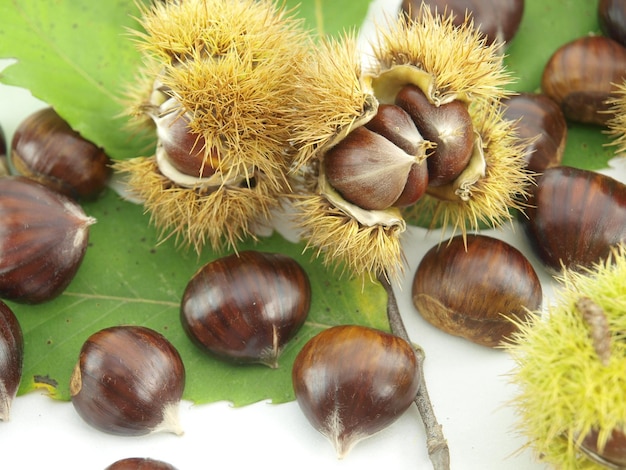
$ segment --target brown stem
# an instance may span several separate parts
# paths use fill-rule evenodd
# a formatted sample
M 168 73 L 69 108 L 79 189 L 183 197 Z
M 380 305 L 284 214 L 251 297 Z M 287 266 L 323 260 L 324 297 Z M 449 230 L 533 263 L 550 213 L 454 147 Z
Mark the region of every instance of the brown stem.
M 430 459 L 433 465 L 433 470 L 450 470 L 450 458 L 448 445 L 443 433 L 442 426 L 438 423 L 426 386 L 423 363 L 425 359 L 425 354 L 423 348 L 414 345 L 419 364 L 420 386 L 417 395 L 414 401 L 417 407 L 425 427 L 427 438 L 427 447 Z M 388 298 L 387 305 L 387 314 L 392 333 L 412 344 L 408 335 L 397 304 L 395 294 L 387 276 L 384 273 L 378 276 L 379 281 L 385 290 Z

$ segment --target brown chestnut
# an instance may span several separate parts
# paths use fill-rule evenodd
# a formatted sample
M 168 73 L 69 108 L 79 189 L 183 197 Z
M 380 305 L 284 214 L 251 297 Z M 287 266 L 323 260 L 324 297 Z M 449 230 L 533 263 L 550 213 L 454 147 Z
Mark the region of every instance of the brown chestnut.
M 523 254 L 504 241 L 484 235 L 477 234 L 464 237 L 460 235 L 433 247 L 425 254 L 416 271 L 412 286 L 412 298 L 417 311 L 430 323 L 447 333 L 465 338 L 480 345 L 495 347 L 506 341 L 517 328 L 517 322 L 527 319 L 532 311 L 539 310 L 542 302 L 542 288 L 535 270 Z
M 330 185 L 347 201 L 367 210 L 384 210 L 398 204 L 407 205 L 417 200 L 425 192 L 428 179 L 427 168 L 423 157 L 410 154 L 380 134 L 363 126 L 355 129 L 338 144 L 329 150 L 324 157 L 324 173 Z
M 103 191 L 111 175 L 110 160 L 103 150 L 84 138 L 70 127 L 68 123 L 52 108 L 44 108 L 27 117 L 17 128 L 12 139 L 10 156 L 12 164 L 18 174 L 31 178 L 70 197 L 88 199 L 96 197 Z
M 401 10 L 414 18 L 418 17 L 420 6 L 422 4 L 429 8 L 433 14 L 437 13 L 441 15 L 445 14 L 454 16 L 454 23 L 458 26 L 464 23 L 467 15 L 473 22 L 476 28 L 486 35 L 488 44 L 496 42 L 509 42 L 516 34 L 523 16 L 524 6 L 524 0 L 403 0 Z
M 607 468 L 619 468 L 621 469 L 626 468 L 626 433 L 614 429 L 601 449 L 598 443 L 599 433 L 597 429 L 593 429 L 586 435 L 580 445 L 580 449 L 584 451 L 589 458 Z
M 343 458 L 356 443 L 390 425 L 406 411 L 416 397 L 420 384 L 419 364 L 412 346 L 403 339 L 382 331 L 355 325 L 333 327 L 323 331 L 307 342 L 297 356 L 293 364 L 292 379 L 297 402 L 310 423 L 333 444 L 339 458 Z
M 217 259 L 206 264 L 196 272 L 186 287 L 181 304 L 180 317 L 183 328 L 191 340 L 202 349 L 227 359 L 243 363 L 261 363 L 273 368 L 278 367 L 278 358 L 284 346 L 296 333 L 303 324 L 308 314 L 311 300 L 311 288 L 307 274 L 295 260 L 283 254 L 254 251 L 245 251 Z
M 10 174 L 8 163 L 7 155 L 6 140 L 4 132 L 0 125 L 0 177 L 2 177 Z
M 400 89 L 395 98 L 395 103 L 410 115 L 420 133 L 426 140 L 436 145 L 427 158 L 428 171 L 428 185 L 433 186 L 440 186 L 454 181 L 467 166 L 471 158 L 475 140 L 473 124 L 466 105 L 460 101 L 456 100 L 438 106 L 430 102 L 428 98 L 420 88 L 414 85 L 406 85 Z
M 17 393 L 21 379 L 23 366 L 24 343 L 22 331 L 20 324 L 11 309 L 4 303 L 0 300 L 0 420 L 5 421 L 9 420 L 11 405 Z
M 524 150 L 528 170 L 539 173 L 547 168 L 560 165 L 565 147 L 567 135 L 567 123 L 561 109 L 557 103 L 546 95 L 541 93 L 519 93 L 502 100 L 503 108 L 503 117 L 511 121 L 515 121 L 515 128 L 520 139 L 526 143 Z
M 608 176 L 586 170 L 562 166 L 548 169 L 538 177 L 536 186 L 530 188 L 530 196 L 526 213 L 528 218 L 524 222 L 525 231 L 536 254 L 550 270 L 559 272 L 563 267 L 574 270 L 591 267 L 595 263 L 607 258 L 613 246 L 626 240 L 626 185 Z
M 598 19 L 601 30 L 605 35 L 618 42 L 622 45 L 626 47 L 626 2 L 623 0 L 600 0 L 598 4 Z
M 83 345 L 71 378 L 70 387 L 71 401 L 78 414 L 90 425 L 104 432 L 119 435 L 141 435 L 161 431 L 182 434 L 178 419 L 178 410 L 185 384 L 185 369 L 178 351 L 163 335 L 146 327 L 134 326 L 118 326 L 104 329 L 92 334 Z
M 87 246 L 89 235 L 89 226 L 95 223 L 95 219 L 86 215 L 82 209 L 75 201 L 56 192 L 28 178 L 7 176 L 0 178 L 0 257 L 0 298 L 26 303 L 38 303 L 50 300 L 61 294 L 74 277 L 83 259 Z
M 560 105 L 566 118 L 578 122 L 603 125 L 612 117 L 611 108 L 607 102 L 615 91 L 617 83 L 621 83 L 626 77 L 626 48 L 610 38 L 602 36 L 589 36 L 576 39 L 560 47 L 550 58 L 543 71 L 541 82 L 541 90 Z
M 176 468 L 170 464 L 162 461 L 148 458 L 125 458 L 117 461 L 108 466 L 105 470 L 176 470 Z

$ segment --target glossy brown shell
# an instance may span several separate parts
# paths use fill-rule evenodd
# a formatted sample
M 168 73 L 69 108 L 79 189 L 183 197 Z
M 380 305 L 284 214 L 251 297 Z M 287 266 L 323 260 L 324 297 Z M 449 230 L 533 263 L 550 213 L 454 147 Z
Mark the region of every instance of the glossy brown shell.
M 626 75 L 626 48 L 615 41 L 603 36 L 586 36 L 572 41 L 560 47 L 550 58 L 543 71 L 541 83 L 541 90 L 560 105 L 566 117 L 574 121 L 585 123 L 604 125 L 613 115 L 607 111 L 611 108 L 606 102 L 615 90 L 616 84 L 621 83 Z
M 541 307 L 542 297 L 541 285 L 535 270 L 522 253 L 504 241 L 483 235 L 468 235 L 465 243 L 462 236 L 457 236 L 431 248 L 422 259 L 415 274 L 412 286 L 412 298 L 417 311 L 431 324 L 450 334 L 462 337 L 481 345 L 495 347 L 506 341 L 518 328 L 512 320 L 525 320 L 531 313 Z
M 11 162 L 19 174 L 36 180 L 43 184 L 72 198 L 94 198 L 103 191 L 111 175 L 110 159 L 103 150 L 84 138 L 70 127 L 52 108 L 44 108 L 27 117 L 16 129 L 11 144 Z
M 185 370 L 181 357 L 175 348 L 163 335 L 146 327 L 134 326 L 118 326 L 100 330 L 89 337 L 83 345 L 70 383 L 71 401 L 79 415 L 90 425 L 104 432 L 120 435 L 144 435 L 156 430 L 167 418 L 166 414 L 169 408 L 178 406 L 185 387 Z
M 551 270 L 560 271 L 562 266 L 577 270 L 581 267 L 588 267 L 604 259 L 609 255 L 611 247 L 626 240 L 626 185 L 608 176 L 590 171 L 568 167 L 557 167 L 546 170 L 537 180 L 537 187 L 531 187 L 531 196 L 527 213 L 528 219 L 524 224 L 531 246 L 538 256 Z
M 487 36 L 489 45 L 497 40 L 509 42 L 516 34 L 522 19 L 524 10 L 524 0 L 424 0 L 424 4 L 434 13 L 436 9 L 439 14 L 447 13 L 455 16 L 455 24 L 460 25 L 465 21 L 466 13 L 470 15 L 476 27 Z M 401 8 L 404 12 L 410 11 L 414 17 L 423 0 L 403 0 Z
M 105 470 L 176 470 L 176 468 L 170 464 L 165 462 L 148 458 L 127 458 L 125 459 L 119 460 L 108 466 Z
M 307 342 L 294 361 L 292 379 L 297 402 L 311 424 L 334 443 L 339 456 L 344 456 L 355 442 L 379 431 L 398 419 L 414 400 L 420 384 L 419 366 L 412 346 L 402 339 L 381 331 L 360 326 L 348 325 L 333 327 L 323 331 Z M 338 422 L 342 424 L 337 427 L 332 424 Z
M 29 179 L 18 177 L 3 177 L 0 181 L 0 298 L 25 303 L 38 303 L 50 300 L 61 294 L 73 279 L 83 259 L 88 244 L 89 226 L 95 222 L 94 218 L 87 217 L 82 209 L 75 201 Z
M 17 319 L 11 309 L 4 303 L 0 300 L 0 420 L 7 421 L 9 418 L 11 404 L 17 393 L 21 379 L 23 366 L 24 344 L 22 329 Z
M 618 42 L 624 46 L 626 46 L 626 2 L 623 0 L 600 0 L 598 4 L 598 19 L 600 27 L 604 34 Z
M 307 274 L 295 260 L 283 254 L 254 251 L 245 251 L 208 262 L 195 274 L 186 287 L 181 304 L 180 316 L 182 325 L 189 338 L 202 349 L 237 362 L 256 362 L 275 367 L 277 358 L 285 344 L 293 337 L 304 322 L 308 314 L 311 300 L 311 288 Z
M 563 155 L 567 138 L 567 123 L 561 109 L 557 103 L 546 95 L 539 93 L 520 93 L 503 100 L 503 118 L 516 122 L 515 127 L 519 137 L 527 143 L 525 148 L 527 168 L 534 172 L 541 172 L 547 168 L 560 165 Z

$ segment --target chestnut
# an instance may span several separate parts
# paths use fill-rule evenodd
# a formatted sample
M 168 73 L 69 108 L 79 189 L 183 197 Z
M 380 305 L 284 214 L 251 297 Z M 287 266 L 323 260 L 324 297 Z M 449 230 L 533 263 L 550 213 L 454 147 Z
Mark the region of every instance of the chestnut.
M 562 166 L 548 169 L 538 177 L 536 186 L 530 188 L 530 196 L 528 201 L 527 218 L 524 222 L 525 232 L 529 239 L 533 250 L 550 271 L 560 272 L 564 268 L 578 270 L 591 267 L 591 265 L 607 258 L 613 246 L 626 240 L 626 185 L 608 176 L 586 170 Z
M 125 458 L 117 461 L 108 466 L 105 470 L 176 470 L 176 468 L 170 464 L 162 461 L 148 458 Z
M 400 10 L 414 18 L 418 17 L 420 7 L 422 4 L 429 8 L 433 14 L 437 13 L 441 15 L 445 14 L 454 16 L 454 22 L 458 26 L 465 22 L 467 15 L 474 24 L 476 28 L 486 35 L 488 44 L 499 42 L 508 43 L 516 34 L 522 19 L 524 10 L 524 0 L 403 0 Z
M 604 34 L 624 46 L 626 46 L 626 2 L 623 0 L 600 0 L 598 4 L 598 21 L 601 29 Z
M 312 425 L 333 444 L 339 458 L 345 457 L 355 444 L 390 425 L 406 411 L 416 397 L 420 384 L 420 377 L 418 361 L 412 346 L 406 341 L 394 335 L 375 329 L 354 325 L 344 325 L 329 328 L 319 333 L 307 342 L 297 356 L 293 364 L 292 379 L 298 405 Z
M 462 337 L 480 345 L 495 347 L 508 340 L 517 329 L 517 324 L 529 318 L 530 312 L 540 309 L 542 301 L 542 288 L 535 270 L 523 254 L 504 241 L 484 235 L 475 234 L 464 237 L 460 235 L 433 247 L 425 254 L 417 268 L 412 285 L 412 299 L 417 310 L 429 323 L 450 334 Z
M 207 263 L 197 271 L 187 285 L 181 302 L 180 319 L 184 330 L 192 341 L 202 349 L 223 358 L 242 363 L 260 363 L 273 368 L 278 367 L 278 358 L 284 346 L 296 333 L 303 324 L 308 314 L 311 300 L 311 288 L 307 274 L 295 260 L 283 254 L 262 252 L 249 250 L 223 257 Z
M 71 402 L 78 413 L 88 424 L 104 432 L 119 435 L 141 435 L 161 431 L 182 434 L 178 419 L 178 410 L 185 384 L 185 369 L 181 358 L 175 347 L 160 333 L 145 327 L 128 325 L 105 328 L 91 335 L 82 346 L 70 383 Z
M 611 468 L 626 468 L 626 434 L 616 429 L 612 431 L 603 447 L 598 444 L 599 432 L 597 429 L 592 429 L 584 438 L 580 445 L 580 449 L 592 460 L 600 464 L 604 467 Z
M 95 219 L 86 215 L 81 207 L 75 201 L 56 192 L 32 180 L 22 177 L 9 176 L 0 178 L 0 261 L 0 298 L 25 303 L 40 303 L 53 299 L 62 293 L 72 280 L 81 264 L 86 251 L 89 235 L 89 226 L 95 223 Z
M 541 90 L 560 105 L 566 118 L 577 122 L 601 125 L 605 125 L 612 116 L 609 100 L 616 89 L 616 84 L 621 83 L 626 77 L 626 48 L 610 38 L 602 36 L 587 36 L 573 40 L 563 45 L 552 54 L 543 71 L 541 82 Z
M 418 87 L 414 85 L 406 85 L 400 89 L 395 98 L 395 104 L 405 110 L 411 117 L 422 136 L 428 141 L 434 143 L 434 148 L 429 155 L 427 160 L 428 170 L 428 185 L 433 186 L 440 186 L 453 182 L 467 166 L 470 160 L 474 146 L 474 127 L 465 103 L 455 100 L 438 106 L 430 102 L 425 93 Z
M 24 342 L 21 326 L 11 309 L 4 303 L 0 300 L 0 420 L 5 421 L 9 420 L 11 405 L 17 393 L 21 379 L 23 366 Z
M 111 175 L 110 159 L 103 150 L 84 138 L 70 127 L 68 123 L 52 108 L 48 107 L 40 110 L 27 117 L 17 128 L 12 139 L 10 156 L 12 164 L 18 174 L 31 178 L 72 198 L 93 199 L 103 191 Z
M 541 93 L 518 93 L 502 100 L 504 118 L 515 122 L 515 128 L 519 138 L 525 142 L 524 152 L 526 160 L 526 166 L 531 172 L 539 173 L 547 168 L 560 165 L 567 140 L 567 123 L 564 115 L 558 104 L 546 95 Z

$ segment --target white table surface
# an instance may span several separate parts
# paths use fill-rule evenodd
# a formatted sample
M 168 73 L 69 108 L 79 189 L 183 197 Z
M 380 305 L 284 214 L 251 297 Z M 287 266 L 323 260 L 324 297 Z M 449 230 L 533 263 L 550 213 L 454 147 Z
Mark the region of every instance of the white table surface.
M 383 468 L 401 470 L 432 468 L 426 452 L 424 431 L 415 406 L 388 428 L 356 446 L 344 460 L 338 460 L 330 443 L 309 425 L 295 402 L 279 405 L 263 402 L 241 408 L 233 408 L 226 402 L 197 406 L 185 401 L 181 406 L 181 422 L 186 434 L 180 437 L 164 433 L 138 437 L 118 437 L 97 431 L 83 422 L 70 403 L 54 401 L 37 391 L 15 399 L 9 422 L 0 422 L 0 465 L 4 468 L 44 467 L 53 470 L 103 469 L 117 459 L 129 457 L 147 457 L 164 460 L 183 470 L 216 468 L 301 469 L 379 470 Z M 535 470 L 547 468 L 535 460 L 528 450 L 520 450 L 525 441 L 514 433 L 515 412 L 507 403 L 515 393 L 506 376 L 514 365 L 505 351 L 488 349 L 438 331 L 418 316 L 410 301 L 410 284 L 416 267 L 425 251 L 440 240 L 441 235 L 412 227 L 405 236 L 404 243 L 410 265 L 402 288 L 397 290 L 399 304 L 412 340 L 426 350 L 425 374 L 432 401 L 450 447 L 453 470 Z M 9 142 L 17 125 L 28 115 L 44 105 L 22 89 L 0 85 L 0 121 Z M 497 231 L 484 232 L 507 241 L 525 253 L 542 279 L 545 296 L 549 299 L 554 285 L 531 250 L 518 226 Z M 604 172 L 626 182 L 626 164 L 613 160 L 622 167 L 608 169 Z M 0 69 L 11 62 L 0 60 Z

